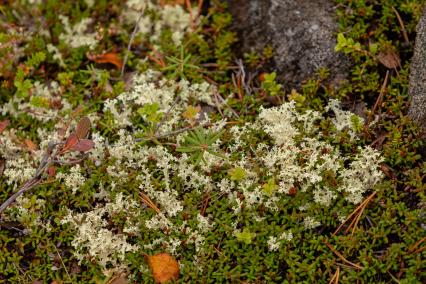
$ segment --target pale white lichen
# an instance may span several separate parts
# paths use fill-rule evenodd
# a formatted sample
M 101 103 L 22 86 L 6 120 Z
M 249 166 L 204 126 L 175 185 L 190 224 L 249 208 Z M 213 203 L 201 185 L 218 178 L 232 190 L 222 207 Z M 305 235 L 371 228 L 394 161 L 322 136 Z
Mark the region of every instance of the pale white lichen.
M 69 224 L 77 231 L 75 237 L 71 243 L 76 250 L 75 255 L 79 262 L 86 258 L 91 258 L 96 260 L 104 269 L 110 266 L 117 268 L 125 267 L 126 263 L 124 260 L 126 252 L 136 251 L 140 248 L 129 243 L 125 234 L 116 233 L 107 227 L 109 226 L 106 218 L 123 211 L 129 213 L 130 210 L 136 206 L 136 203 L 126 198 L 120 193 L 112 203 L 108 203 L 103 206 L 100 205 L 88 212 L 84 213 L 77 213 L 70 211 L 61 221 L 62 224 Z
M 64 41 L 67 45 L 73 48 L 77 48 L 83 46 L 87 46 L 91 49 L 94 49 L 98 42 L 96 38 L 96 33 L 89 33 L 88 30 L 90 24 L 92 24 L 93 20 L 89 18 L 84 18 L 79 22 L 71 26 L 70 22 L 68 17 L 63 15 L 59 15 L 59 19 L 60 19 L 63 25 L 64 32 L 59 36 L 60 40 Z
M 321 225 L 321 223 L 313 217 L 309 216 L 306 216 L 303 221 L 303 225 L 305 228 L 306 229 L 313 229 Z
M 146 0 L 129 0 L 126 4 L 129 9 L 122 13 L 125 21 L 132 24 L 138 23 L 138 32 L 150 38 L 151 42 L 156 43 L 160 38 L 163 31 L 170 30 L 172 34 L 172 39 L 175 45 L 179 46 L 185 34 L 192 25 L 198 24 L 194 21 L 197 19 L 192 19 L 190 14 L 180 5 L 174 5 L 166 4 L 162 6 L 156 1 Z M 192 12 L 195 16 L 197 13 L 197 7 L 193 7 Z M 152 14 L 157 15 L 154 21 Z
M 57 174 L 56 175 L 56 179 L 59 180 L 63 180 L 65 185 L 70 189 L 71 189 L 73 194 L 75 194 L 80 187 L 85 183 L 86 179 L 83 175 L 82 172 L 81 166 L 77 164 L 77 165 L 74 166 L 70 168 L 70 169 L 66 174 L 61 172 Z
M 187 132 L 164 137 L 165 144 L 140 144 L 135 137 L 135 133 L 144 132 L 134 123 L 135 119 L 150 123 L 146 117 L 135 111 L 149 104 L 158 105 L 158 112 L 166 117 L 156 129 L 157 134 L 166 134 L 188 124 L 181 115 L 194 101 L 210 105 L 216 89 L 207 83 L 191 84 L 184 80 L 177 82 L 162 78 L 158 72 L 148 71 L 134 77 L 129 90 L 111 99 L 105 100 L 103 107 L 104 115 L 113 119 L 114 140 L 112 144 L 99 131 L 91 134 L 94 145 L 87 158 L 94 162 L 96 167 L 105 165 L 107 180 L 101 182 L 94 196 L 98 205 L 88 212 L 70 211 L 62 220 L 63 224 L 70 224 L 75 232 L 73 244 L 77 259 L 96 260 L 103 268 L 126 265 L 125 254 L 140 249 L 130 241 L 130 237 L 138 238 L 153 231 L 156 237 L 140 247 L 147 251 L 162 248 L 175 255 L 181 254 L 181 243 L 195 247 L 194 260 L 198 259 L 209 240 L 207 236 L 219 222 L 213 214 L 204 216 L 197 210 L 205 200 L 224 202 L 231 215 L 231 224 L 227 224 L 237 232 L 237 225 L 242 212 L 248 215 L 251 221 L 261 225 L 291 200 L 299 198 L 299 193 L 304 195 L 295 208 L 305 217 L 288 226 L 301 226 L 305 231 L 321 226 L 321 216 L 311 216 L 311 209 L 319 207 L 325 210 L 341 200 L 355 204 L 361 202 L 365 193 L 375 187 L 384 178 L 378 167 L 383 160 L 377 151 L 369 147 L 359 148 L 355 154 L 346 156 L 335 146 L 324 140 L 318 126 L 323 114 L 313 111 L 299 112 L 293 103 L 285 103 L 280 106 L 267 109 L 262 108 L 258 117 L 254 122 L 228 127 L 226 120 L 212 121 L 209 115 L 197 125 L 217 132 L 224 129 L 228 139 L 221 137 L 210 147 L 214 152 L 222 153 L 220 157 L 204 152 L 205 162 L 196 166 L 190 160 L 190 153 L 179 153 L 167 145 L 179 146 L 184 143 Z M 0 154 L 11 160 L 4 174 L 9 184 L 22 182 L 34 173 L 34 168 L 28 165 L 29 157 L 24 155 L 12 130 L 5 130 L 0 138 L 0 143 L 9 149 L 0 147 Z M 91 176 L 78 165 L 61 170 L 55 177 L 64 183 L 66 189 L 76 193 Z M 355 130 L 350 130 L 349 115 L 341 110 L 333 101 L 329 107 L 337 115 L 331 121 L 337 131 L 352 131 L 353 139 L 358 139 Z M 278 234 L 269 236 L 265 244 L 270 251 L 275 251 L 294 238 L 292 231 L 282 231 Z M 129 196 L 119 193 L 122 186 L 145 194 L 157 208 L 140 201 L 139 205 Z M 57 90 L 54 86 L 35 85 L 35 95 L 44 98 L 54 98 Z M 56 131 L 38 130 L 40 140 L 61 140 Z M 182 219 L 187 213 L 188 196 L 195 196 L 197 212 Z M 121 230 L 113 230 L 112 216 L 125 215 Z M 242 179 L 231 176 L 230 169 L 240 168 L 244 173 Z M 35 158 L 40 159 L 47 142 L 41 141 L 39 150 L 34 152 Z M 265 138 L 254 146 L 251 139 L 257 139 L 259 133 Z M 100 119 L 95 115 L 90 115 L 92 123 Z M 62 128 L 62 124 L 57 122 L 54 129 Z M 74 121 L 70 126 L 67 135 L 75 126 Z M 264 211 L 261 215 L 257 210 L 261 205 Z M 51 116 L 59 116 L 62 112 L 56 111 Z M 15 114 L 25 110 L 17 109 Z M 8 106 L 2 111 L 9 112 Z
M 269 251 L 277 251 L 280 247 L 280 246 L 279 242 L 278 242 L 276 237 L 272 236 L 269 236 L 267 243 Z

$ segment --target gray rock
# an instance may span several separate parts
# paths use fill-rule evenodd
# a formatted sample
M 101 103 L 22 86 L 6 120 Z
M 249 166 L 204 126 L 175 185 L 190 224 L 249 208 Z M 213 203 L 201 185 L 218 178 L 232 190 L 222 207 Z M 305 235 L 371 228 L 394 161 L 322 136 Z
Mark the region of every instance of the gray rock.
M 426 133 L 426 8 L 425 8 L 422 16 L 417 26 L 417 33 L 414 50 L 414 53 L 410 67 L 410 72 L 409 93 L 412 99 L 409 111 L 409 116 L 420 125 Z
M 334 52 L 334 48 L 336 44 L 335 35 L 337 28 L 333 6 L 333 1 L 326 0 L 228 0 L 230 10 L 234 17 L 234 25 L 239 35 L 242 52 L 261 51 L 266 45 L 270 45 L 274 48 L 273 67 L 277 72 L 280 80 L 287 83 L 287 87 L 299 86 L 301 82 L 311 77 L 320 67 L 326 67 L 330 70 L 331 80 L 335 83 L 345 79 L 350 63 L 349 59 L 343 54 Z

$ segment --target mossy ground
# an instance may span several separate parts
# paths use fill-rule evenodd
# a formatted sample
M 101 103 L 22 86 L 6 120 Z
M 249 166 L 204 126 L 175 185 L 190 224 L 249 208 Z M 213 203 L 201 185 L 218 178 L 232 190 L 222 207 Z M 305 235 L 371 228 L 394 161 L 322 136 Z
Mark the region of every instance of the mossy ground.
M 382 169 L 386 175 L 385 181 L 376 189 L 377 194 L 367 205 L 354 232 L 333 234 L 339 224 L 337 215 L 321 216 L 324 225 L 312 230 L 295 230 L 294 239 L 276 252 L 270 252 L 265 244 L 268 236 L 299 214 L 283 208 L 269 219 L 268 225 L 257 227 L 243 216 L 240 227 L 248 227 L 258 237 L 251 244 L 240 242 L 232 235 L 232 216 L 223 200 L 218 199 L 202 206 L 193 205 L 193 200 L 208 200 L 199 196 L 185 196 L 184 201 L 194 211 L 203 210 L 223 221 L 209 236 L 207 243 L 212 247 L 201 257 L 205 271 L 194 270 L 189 261 L 194 249 L 182 250 L 179 261 L 184 265 L 178 283 L 328 283 L 339 270 L 339 283 L 424 283 L 426 279 L 425 238 L 426 234 L 425 193 L 425 143 L 418 128 L 406 116 L 410 100 L 407 92 L 409 67 L 415 36 L 415 28 L 424 3 L 420 1 L 386 0 L 381 1 L 337 0 L 337 13 L 341 32 L 361 48 L 348 44 L 342 49 L 353 58 L 353 68 L 346 84 L 337 91 L 326 83 L 327 70 L 321 70 L 299 90 L 290 92 L 278 87 L 272 76 L 248 82 L 251 93 L 234 78 L 238 70 L 232 50 L 238 36 L 229 29 L 232 19 L 224 4 L 214 1 L 203 7 L 204 20 L 194 30 L 186 34 L 180 46 L 173 45 L 172 31 L 164 30 L 158 40 L 158 51 L 154 52 L 150 41 L 139 35 L 133 39 L 125 74 L 153 69 L 163 72 L 166 77 L 178 80 L 185 78 L 192 82 L 207 81 L 217 85 L 220 96 L 228 98 L 228 107 L 240 116 L 234 123 L 253 121 L 261 106 L 267 107 L 290 99 L 295 100 L 299 110 L 313 109 L 322 111 L 331 98 L 341 98 L 347 105 L 364 104 L 370 111 L 377 102 L 387 71 L 389 75 L 384 95 L 371 115 L 379 118 L 372 126 L 360 129 L 362 139 L 354 145 L 346 133 L 330 141 L 348 153 L 358 146 L 370 145 L 380 151 L 385 159 Z M 104 100 L 116 97 L 126 89 L 126 80 L 120 77 L 120 70 L 109 64 L 96 64 L 88 59 L 87 53 L 100 54 L 109 51 L 124 57 L 134 26 L 117 20 L 125 5 L 120 1 L 97 1 L 90 7 L 86 1 L 61 1 L 47 0 L 40 4 L 29 4 L 25 1 L 11 1 L 0 6 L 0 20 L 3 31 L 0 35 L 1 76 L 0 105 L 5 104 L 18 92 L 28 101 L 33 82 L 58 81 L 64 98 L 75 108 L 83 106 L 82 114 L 101 113 Z M 24 195 L 30 199 L 27 219 L 16 222 L 0 222 L 0 283 L 96 283 L 102 283 L 104 276 L 96 262 L 84 261 L 80 265 L 73 255 L 73 231 L 59 222 L 65 214 L 64 208 L 92 208 L 92 197 L 106 170 L 88 164 L 92 177 L 90 184 L 85 184 L 83 194 L 73 195 L 66 191 L 60 182 L 46 182 Z M 69 48 L 60 38 L 63 28 L 58 14 L 68 16 L 73 24 L 88 16 L 95 20 L 91 29 L 102 39 L 91 52 L 87 47 Z M 27 139 L 39 144 L 36 128 L 52 130 L 55 122 L 41 122 L 22 112 L 18 116 L 0 115 L 0 121 L 9 119 L 18 139 Z M 137 271 L 145 262 L 143 255 L 130 255 L 132 279 L 139 283 L 152 283 L 148 272 Z M 385 51 L 398 50 L 402 65 L 394 70 L 385 68 L 376 58 L 375 52 Z M 262 64 L 270 58 L 271 49 L 267 46 L 263 54 L 246 56 L 244 64 L 262 71 Z M 118 138 L 107 115 L 95 126 L 98 132 L 114 141 Z M 11 195 L 13 187 L 7 184 L 5 176 L 0 176 L 0 197 L 1 203 Z M 65 59 L 62 67 L 47 48 L 48 44 L 56 45 Z M 52 223 L 50 230 L 34 225 L 37 218 Z M 406 30 L 405 37 L 395 11 L 399 13 Z M 357 269 L 347 263 L 345 259 L 362 267 Z M 351 213 L 357 206 L 348 206 L 346 214 Z M 263 139 L 260 134 L 253 139 L 253 144 Z M 45 205 L 37 204 L 36 199 L 45 199 Z M 221 113 L 216 113 L 213 120 L 221 120 Z M 132 194 L 130 185 L 122 190 Z M 377 44 L 377 51 L 372 51 L 371 44 Z M 147 242 L 154 236 L 146 234 Z M 6 29 L 14 29 L 15 33 L 8 33 Z M 32 102 L 43 105 L 44 101 Z M 24 232 L 29 226 L 31 233 Z

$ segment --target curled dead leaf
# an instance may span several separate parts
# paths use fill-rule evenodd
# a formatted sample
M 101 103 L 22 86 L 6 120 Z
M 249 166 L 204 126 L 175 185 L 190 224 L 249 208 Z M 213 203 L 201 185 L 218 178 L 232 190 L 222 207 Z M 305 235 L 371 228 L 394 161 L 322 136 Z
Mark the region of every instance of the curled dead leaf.
M 118 70 L 122 69 L 123 63 L 121 59 L 118 55 L 119 54 L 112 52 L 108 52 L 110 53 L 107 53 L 96 55 L 87 54 L 88 59 L 93 61 L 97 63 L 108 63 L 114 65 Z
M 166 283 L 171 280 L 176 280 L 179 276 L 179 266 L 177 261 L 170 255 L 166 253 L 161 253 L 151 256 L 147 256 L 147 261 L 150 268 L 152 272 L 154 279 L 156 283 Z
M 73 133 L 68 136 L 67 140 L 66 140 L 61 152 L 65 152 L 71 150 L 79 141 L 79 140 L 76 134 Z
M 5 121 L 0 121 L 0 134 L 4 131 L 9 124 L 9 120 L 3 120 Z
M 89 118 L 88 117 L 84 117 L 83 116 L 77 125 L 75 133 L 79 139 L 82 139 L 86 137 L 89 132 L 91 127 L 91 123 Z
M 401 66 L 400 58 L 397 52 L 394 50 L 390 48 L 383 51 L 382 51 L 377 55 L 377 59 L 386 67 L 390 69 L 394 69 Z
M 70 148 L 70 150 L 75 151 L 86 152 L 93 148 L 95 144 L 94 143 L 92 140 L 88 139 L 82 139 L 77 142 L 79 143 L 77 143 Z
M 393 169 L 389 166 L 383 163 L 380 166 L 380 170 L 388 177 L 392 179 L 396 179 L 396 176 Z

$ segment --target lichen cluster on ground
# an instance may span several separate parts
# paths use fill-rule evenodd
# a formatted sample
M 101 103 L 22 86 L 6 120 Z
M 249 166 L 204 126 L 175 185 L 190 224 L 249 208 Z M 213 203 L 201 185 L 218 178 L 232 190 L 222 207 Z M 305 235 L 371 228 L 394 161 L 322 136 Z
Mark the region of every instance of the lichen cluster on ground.
M 232 19 L 224 2 L 169 0 L 89 1 L 21 0 L 0 4 L 0 204 L 25 185 L 32 187 L 0 214 L 0 283 L 120 283 L 162 283 L 153 266 L 178 261 L 179 273 L 172 278 L 179 283 L 363 283 L 422 283 L 426 281 L 425 144 L 419 129 L 406 115 L 410 100 L 407 93 L 409 66 L 415 34 L 415 26 L 421 14 L 422 1 L 387 0 L 383 1 L 335 0 L 340 30 L 335 51 L 351 56 L 353 66 L 348 79 L 337 88 L 330 83 L 327 70 L 321 69 L 297 89 L 278 83 L 276 73 L 266 67 L 274 52 L 268 45 L 261 54 L 250 53 L 238 60 L 234 49 L 239 36 L 231 30 Z M 397 65 L 388 58 L 399 58 Z

